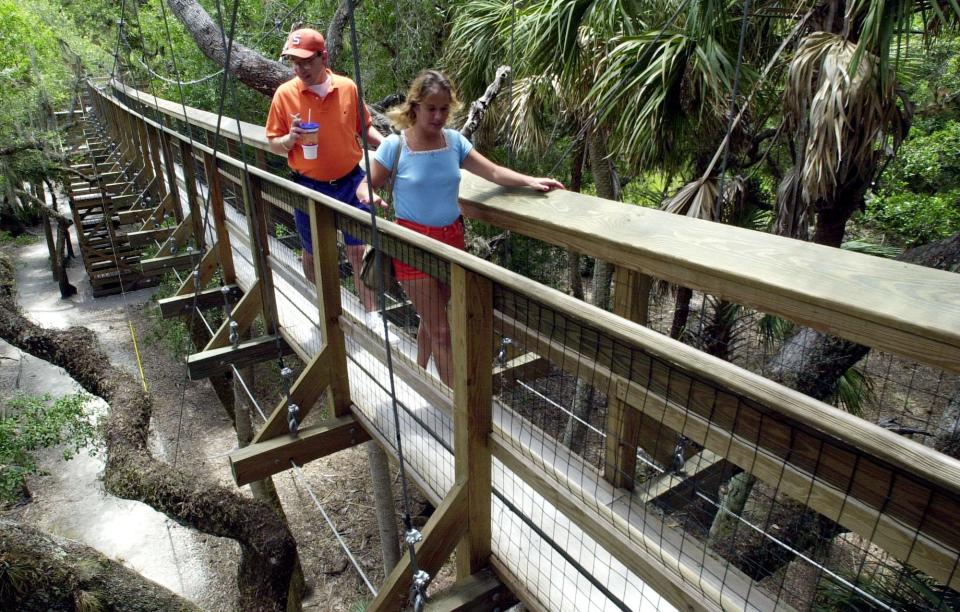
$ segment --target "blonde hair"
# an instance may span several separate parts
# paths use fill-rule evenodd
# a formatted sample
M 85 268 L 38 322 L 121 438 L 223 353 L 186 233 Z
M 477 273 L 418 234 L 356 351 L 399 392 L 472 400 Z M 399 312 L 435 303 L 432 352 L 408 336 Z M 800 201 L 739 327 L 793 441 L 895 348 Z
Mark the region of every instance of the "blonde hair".
M 451 115 L 459 109 L 460 103 L 450 80 L 441 72 L 429 69 L 421 72 L 413 81 L 403 104 L 387 113 L 387 116 L 396 129 L 401 130 L 411 127 L 415 121 L 415 107 L 431 94 L 444 92 L 450 95 Z

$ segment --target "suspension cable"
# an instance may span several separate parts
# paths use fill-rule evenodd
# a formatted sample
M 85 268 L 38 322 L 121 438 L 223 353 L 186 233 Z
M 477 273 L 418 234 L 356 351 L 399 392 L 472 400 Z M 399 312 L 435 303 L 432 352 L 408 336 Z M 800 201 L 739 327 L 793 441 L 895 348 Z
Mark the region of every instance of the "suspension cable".
M 396 392 L 396 385 L 386 312 L 384 263 L 382 255 L 379 229 L 377 223 L 376 206 L 370 205 L 370 215 L 372 238 L 372 245 L 375 251 L 376 273 L 378 281 L 379 305 L 384 328 L 384 343 L 396 442 L 396 446 L 404 507 L 403 521 L 406 534 L 404 539 L 410 559 L 412 578 L 411 599 L 417 612 L 422 609 L 426 598 L 426 586 L 431 578 L 418 567 L 415 545 L 423 536 L 412 526 L 410 494 L 402 443 L 399 410 Z M 350 26 L 351 46 L 358 99 L 358 122 L 360 129 L 369 201 L 373 203 L 373 189 L 370 176 L 371 170 L 367 136 L 366 115 L 363 91 L 358 39 L 354 11 L 354 0 L 348 0 L 348 15 Z M 399 156 L 395 163 L 399 165 Z

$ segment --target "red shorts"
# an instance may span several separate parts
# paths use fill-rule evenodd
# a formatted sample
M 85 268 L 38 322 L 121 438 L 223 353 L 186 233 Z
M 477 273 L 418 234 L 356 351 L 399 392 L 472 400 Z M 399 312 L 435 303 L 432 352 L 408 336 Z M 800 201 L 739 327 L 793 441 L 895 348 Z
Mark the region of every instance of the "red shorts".
M 424 225 L 407 220 L 397 218 L 397 224 L 459 249 L 465 250 L 465 242 L 464 225 L 462 219 L 458 219 L 450 225 L 438 227 Z M 428 274 L 412 266 L 406 264 L 398 259 L 394 259 L 395 274 L 398 281 L 414 280 L 428 277 Z

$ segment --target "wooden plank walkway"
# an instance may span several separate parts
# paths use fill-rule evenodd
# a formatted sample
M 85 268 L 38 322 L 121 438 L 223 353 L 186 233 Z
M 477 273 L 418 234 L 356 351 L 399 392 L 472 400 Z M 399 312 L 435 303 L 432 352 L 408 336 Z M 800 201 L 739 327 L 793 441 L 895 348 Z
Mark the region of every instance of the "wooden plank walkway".
M 492 508 L 493 554 L 547 610 L 618 610 L 618 606 L 594 586 L 564 557 L 565 553 L 632 610 L 675 610 L 672 605 L 541 494 L 496 458 L 493 463 L 493 487 L 547 536 L 564 547 L 561 554 L 495 495 Z M 739 609 L 770 610 L 779 608 L 774 599 L 756 589 L 748 578 L 704 552 L 702 544 L 663 523 L 654 513 L 647 512 L 630 503 L 625 491 L 615 489 L 596 471 L 527 421 L 500 405 L 494 412 L 495 433 L 534 464 L 551 468 L 551 475 L 597 515 L 618 526 L 622 536 L 661 560 L 675 557 L 677 571 L 696 576 L 705 590 L 723 594 L 727 604 Z M 436 505 L 454 484 L 453 425 L 449 410 L 450 390 L 415 364 L 416 342 L 403 334 L 393 356 L 403 454 L 411 478 Z M 351 390 L 356 414 L 378 440 L 396 457 L 394 418 L 387 385 L 388 375 L 379 341 L 363 327 L 361 307 L 355 295 L 342 288 Z M 316 321 L 315 290 L 305 282 L 293 252 L 279 241 L 271 241 L 271 259 L 281 327 L 299 355 L 308 358 L 317 353 L 322 343 Z M 227 209 L 239 286 L 247 288 L 255 281 L 248 240 L 241 233 L 242 216 Z M 748 594 L 746 601 L 737 594 Z

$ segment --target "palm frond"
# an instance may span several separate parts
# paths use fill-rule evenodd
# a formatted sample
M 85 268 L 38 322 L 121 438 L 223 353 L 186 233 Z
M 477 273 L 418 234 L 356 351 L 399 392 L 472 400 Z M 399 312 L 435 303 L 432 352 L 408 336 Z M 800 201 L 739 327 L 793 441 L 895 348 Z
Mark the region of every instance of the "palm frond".
M 842 243 L 841 248 L 849 251 L 876 256 L 891 259 L 898 257 L 902 253 L 902 249 L 894 246 L 886 245 L 881 245 L 864 241 L 851 240 Z
M 697 179 L 683 186 L 676 194 L 664 202 L 661 209 L 667 212 L 708 220 L 715 221 L 719 219 L 718 200 L 718 186 L 715 180 L 711 179 Z
M 864 55 L 854 69 L 853 59 L 858 46 L 836 34 L 817 32 L 803 39 L 790 66 L 784 100 L 790 126 L 794 129 L 804 127 L 807 132 L 800 183 L 804 202 L 808 203 L 827 198 L 852 174 L 873 167 L 878 148 L 886 138 L 893 138 L 895 148 L 903 138 L 901 110 L 896 106 L 895 77 L 882 82 L 878 75 L 878 58 L 872 54 Z
M 563 120 L 563 115 L 567 110 L 562 106 L 563 90 L 557 77 L 553 75 L 537 75 L 515 79 L 511 84 L 509 119 L 511 123 L 510 131 L 513 146 L 518 149 L 544 150 L 552 140 L 552 134 L 556 127 L 553 122 Z
M 865 407 L 876 402 L 875 386 L 873 380 L 861 370 L 855 367 L 851 367 L 839 378 L 832 398 L 837 406 L 856 416 L 863 416 Z

